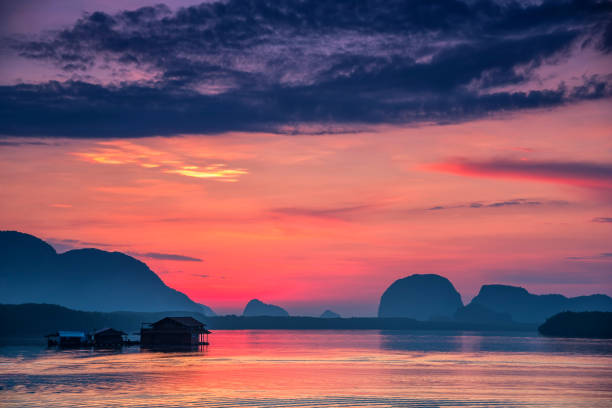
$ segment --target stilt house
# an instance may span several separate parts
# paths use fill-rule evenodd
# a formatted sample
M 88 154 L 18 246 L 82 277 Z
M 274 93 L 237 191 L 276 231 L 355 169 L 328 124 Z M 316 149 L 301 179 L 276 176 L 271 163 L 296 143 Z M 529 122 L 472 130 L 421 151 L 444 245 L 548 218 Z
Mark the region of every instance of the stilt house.
M 141 328 L 141 346 L 185 346 L 204 345 L 208 344 L 208 336 L 211 332 L 205 328 L 205 324 L 191 317 L 167 317 L 155 323 L 147 324 Z

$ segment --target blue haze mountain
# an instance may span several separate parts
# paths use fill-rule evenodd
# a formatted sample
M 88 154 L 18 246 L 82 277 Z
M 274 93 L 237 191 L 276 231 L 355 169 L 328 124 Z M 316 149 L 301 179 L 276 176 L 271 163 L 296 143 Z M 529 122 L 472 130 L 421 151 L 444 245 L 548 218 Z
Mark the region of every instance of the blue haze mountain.
M 31 302 L 56 304 L 78 310 L 111 312 L 116 311 L 156 312 L 165 311 L 188 311 L 214 315 L 213 311 L 207 306 L 196 303 L 184 294 L 167 286 L 146 264 L 134 258 L 119 252 L 109 252 L 96 249 L 78 249 L 59 254 L 47 243 L 34 236 L 14 231 L 0 231 L 0 303 L 18 304 Z
M 480 304 L 471 303 L 458 309 L 453 316 L 455 321 L 467 323 L 480 323 L 491 324 L 512 323 L 512 318 L 509 313 L 504 313 L 496 312 Z
M 327 309 L 319 316 L 322 318 L 340 318 L 341 316 L 339 314 Z
M 558 294 L 535 295 L 530 293 L 525 289 L 521 287 L 505 285 L 483 285 L 478 295 L 471 301 L 470 305 L 481 305 L 494 312 L 509 314 L 514 321 L 526 323 L 542 323 L 548 318 L 558 313 L 566 311 L 580 312 L 585 311 L 599 311 L 608 312 L 612 311 L 612 298 L 606 295 L 598 294 L 568 298 L 568 297 Z

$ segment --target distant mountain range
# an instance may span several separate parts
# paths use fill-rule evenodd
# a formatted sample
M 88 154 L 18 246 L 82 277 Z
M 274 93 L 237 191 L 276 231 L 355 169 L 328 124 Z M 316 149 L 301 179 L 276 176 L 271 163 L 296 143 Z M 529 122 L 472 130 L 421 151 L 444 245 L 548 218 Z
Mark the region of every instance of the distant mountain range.
M 612 298 L 602 294 L 569 298 L 559 294 L 541 295 L 530 294 L 525 288 L 505 285 L 483 285 L 479 293 L 467 306 L 463 306 L 459 294 L 449 280 L 438 275 L 429 274 L 421 275 L 416 274 L 396 281 L 381 296 L 378 317 L 404 317 L 422 320 L 447 320 L 451 319 L 462 322 L 483 323 L 501 323 L 508 322 L 531 323 L 541 323 L 555 314 L 566 311 L 580 312 L 585 311 L 612 311 Z
M 0 303 L 11 304 L 30 303 L 48 303 L 61 305 L 75 310 L 108 312 L 119 311 L 153 312 L 170 311 L 187 311 L 211 315 L 215 314 L 209 307 L 195 302 L 183 293 L 169 287 L 144 263 L 134 258 L 119 252 L 109 252 L 96 249 L 78 249 L 59 254 L 48 244 L 42 240 L 31 235 L 13 231 L 0 231 Z
M 0 231 L 0 303 L 7 304 L 40 303 L 55 304 L 82 311 L 112 312 L 116 311 L 149 312 L 182 311 L 214 316 L 214 312 L 207 306 L 194 302 L 184 294 L 169 287 L 143 262 L 119 252 L 109 252 L 96 249 L 78 249 L 59 254 L 46 242 L 31 235 L 13 231 Z M 612 311 L 612 298 L 602 294 L 569 298 L 562 295 L 535 295 L 520 287 L 501 285 L 483 285 L 478 295 L 465 307 L 460 295 L 448 279 L 434 274 L 416 274 L 395 281 L 381 296 L 378 318 L 407 318 L 425 321 L 452 321 L 464 324 L 491 324 L 542 323 L 548 318 L 563 311 Z M 246 306 L 243 313 L 244 317 L 286 317 L 290 314 L 281 307 L 253 299 Z M 327 310 L 321 317 L 336 318 L 336 313 Z

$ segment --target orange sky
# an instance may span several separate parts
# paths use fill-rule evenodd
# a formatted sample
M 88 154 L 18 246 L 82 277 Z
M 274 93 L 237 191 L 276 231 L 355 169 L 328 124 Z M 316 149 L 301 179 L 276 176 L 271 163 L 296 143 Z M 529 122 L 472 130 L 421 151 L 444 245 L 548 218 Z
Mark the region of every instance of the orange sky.
M 557 163 L 598 163 L 609 166 L 612 158 L 612 101 L 585 103 L 548 111 L 533 111 L 449 126 L 373 127 L 361 133 L 320 135 L 228 134 L 212 136 L 186 135 L 182 137 L 103 140 L 45 139 L 34 145 L 32 139 L 9 139 L 0 149 L 0 222 L 4 229 L 15 229 L 47 239 L 61 251 L 74 247 L 92 246 L 131 253 L 146 262 L 167 284 L 222 313 L 240 313 L 246 302 L 254 297 L 283 306 L 292 314 L 320 314 L 326 307 L 347 315 L 374 315 L 380 294 L 393 280 L 414 273 L 437 273 L 450 278 L 467 302 L 485 282 L 521 285 L 536 293 L 556 292 L 571 295 L 612 292 L 612 222 L 600 222 L 612 216 L 612 190 L 609 175 L 586 174 L 578 182 L 561 174 L 557 177 L 466 170 L 466 162 Z M 176 254 L 203 260 L 199 262 L 149 258 L 146 253 Z

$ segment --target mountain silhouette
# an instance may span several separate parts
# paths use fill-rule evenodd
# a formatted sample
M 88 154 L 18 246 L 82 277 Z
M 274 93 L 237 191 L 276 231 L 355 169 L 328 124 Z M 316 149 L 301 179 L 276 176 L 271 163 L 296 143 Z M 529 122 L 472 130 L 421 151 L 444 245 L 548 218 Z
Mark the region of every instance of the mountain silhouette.
M 328 309 L 329 310 L 325 310 L 320 316 L 322 318 L 339 318 L 341 317 L 339 314 L 332 311 Z
M 559 294 L 534 295 L 530 293 L 525 289 L 521 287 L 505 285 L 483 285 L 479 293 L 469 305 L 481 305 L 495 312 L 509 314 L 514 321 L 526 323 L 542 323 L 549 317 L 564 311 L 572 311 L 576 312 L 587 311 L 612 311 L 612 298 L 606 295 L 599 294 L 569 298 Z
M 507 313 L 502 313 L 496 312 L 480 304 L 471 303 L 466 306 L 457 309 L 454 315 L 454 319 L 459 322 L 472 323 L 494 324 L 511 323 L 512 319 L 511 315 Z
M 278 306 L 264 303 L 257 299 L 251 299 L 247 304 L 243 312 L 243 316 L 274 316 L 278 317 L 285 316 L 289 316 L 289 313 L 282 308 Z
M 119 252 L 109 252 L 96 249 L 78 249 L 59 254 L 48 244 L 42 240 L 31 235 L 13 231 L 0 231 L 0 303 L 11 303 L 16 304 L 32 302 L 57 304 L 77 310 L 90 311 L 131 311 L 146 312 L 173 311 L 182 310 L 214 315 L 212 310 L 189 299 L 186 295 L 167 286 L 163 282 L 145 263 Z
M 397 280 L 384 292 L 381 298 L 377 317 L 407 317 L 419 320 L 428 320 L 442 318 L 450 318 L 463 305 L 459 294 L 449 280 L 441 276 L 433 274 L 416 274 Z

